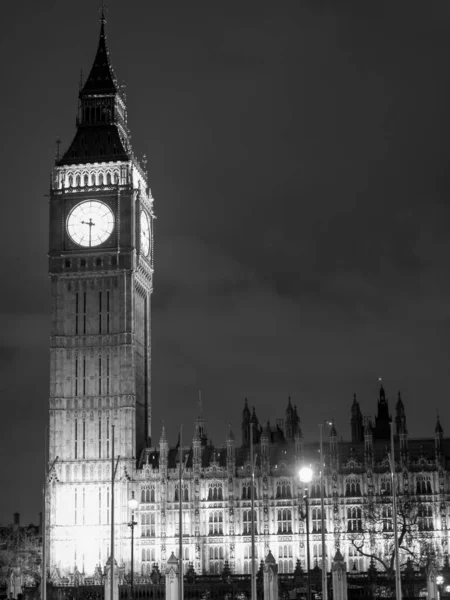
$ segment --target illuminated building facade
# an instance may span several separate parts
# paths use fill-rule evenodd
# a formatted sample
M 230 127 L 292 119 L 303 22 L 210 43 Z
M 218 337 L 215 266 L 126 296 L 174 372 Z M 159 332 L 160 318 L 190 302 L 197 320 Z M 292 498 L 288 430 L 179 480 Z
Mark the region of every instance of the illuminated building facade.
M 304 517 L 304 484 L 300 483 L 298 473 L 301 466 L 311 463 L 315 475 L 309 487 L 311 566 L 322 566 L 319 443 L 304 443 L 297 411 L 289 399 L 284 419 L 278 419 L 276 426 L 260 426 L 254 409 L 250 412 L 246 401 L 242 416 L 241 444 L 237 447 L 234 435 L 230 430 L 224 447 L 214 447 L 207 439 L 202 417 L 197 419 L 192 445 L 183 449 L 183 462 L 186 466 L 182 484 L 184 559 L 186 569 L 191 562 L 197 573 L 208 572 L 221 573 L 226 559 L 234 573 L 250 573 L 251 496 L 250 423 L 255 431 L 255 510 L 256 542 L 258 563 L 271 551 L 277 561 L 280 573 L 293 573 L 297 560 L 306 568 L 306 533 Z M 390 469 L 388 456 L 390 440 L 388 401 L 381 387 L 374 422 L 363 416 L 355 397 L 351 411 L 351 441 L 342 441 L 332 425 L 324 443 L 325 475 L 324 521 L 326 536 L 326 562 L 328 572 L 338 546 L 346 559 L 349 569 L 365 572 L 370 566 L 370 556 L 362 557 L 350 540 L 368 529 L 366 506 L 370 501 L 381 506 L 373 542 L 377 553 L 392 542 L 393 530 Z M 411 547 L 417 560 L 424 562 L 431 551 L 441 563 L 447 554 L 448 472 L 446 465 L 450 451 L 449 440 L 444 440 L 441 426 L 438 419 L 434 437 L 417 440 L 408 438 L 404 405 L 399 395 L 395 409 L 395 449 L 400 500 L 409 495 L 411 520 L 406 526 L 414 539 Z M 144 450 L 136 476 L 135 489 L 140 501 L 140 536 L 137 553 L 142 574 L 149 574 L 154 562 L 163 565 L 172 551 L 178 556 L 179 448 L 169 448 L 163 431 L 158 447 Z M 370 555 L 367 538 L 365 551 Z
M 53 578 L 77 571 L 89 576 L 110 557 L 112 436 L 114 431 L 115 456 L 120 456 L 115 487 L 115 558 L 128 571 L 130 563 L 129 499 L 133 491 L 140 502 L 136 515 L 135 554 L 136 571 L 148 576 L 156 562 L 162 571 L 172 551 L 178 556 L 178 507 L 181 499 L 183 510 L 183 557 L 186 568 L 190 562 L 197 573 L 222 571 L 226 559 L 234 573 L 250 572 L 251 492 L 250 431 L 253 422 L 256 461 L 255 498 L 256 549 L 258 562 L 271 551 L 282 573 L 293 571 L 298 559 L 305 568 L 305 522 L 302 516 L 304 490 L 296 475 L 302 464 L 310 462 L 318 475 L 318 444 L 304 443 L 297 410 L 289 400 L 284 419 L 261 427 L 255 414 L 244 404 L 240 446 L 230 429 L 224 447 L 214 447 L 208 439 L 201 414 L 197 419 L 192 443 L 182 448 L 184 469 L 181 490 L 179 486 L 179 448 L 170 448 L 163 429 L 158 446 L 151 446 L 150 360 L 151 356 L 150 310 L 153 276 L 153 200 L 147 180 L 146 166 L 138 162 L 131 148 L 124 97 L 110 63 L 102 17 L 99 45 L 91 72 L 80 92 L 76 135 L 65 154 L 56 158 L 51 187 L 49 267 L 52 297 L 49 440 L 49 473 L 47 503 L 48 564 Z M 327 569 L 338 546 L 352 568 L 367 570 L 370 559 L 360 556 L 349 542 L 350 536 L 365 529 L 364 508 L 370 498 L 375 502 L 389 496 L 389 415 L 387 399 L 381 388 L 375 423 L 363 417 L 357 400 L 353 402 L 351 418 L 351 442 L 340 441 L 333 426 L 325 443 L 325 519 Z M 447 549 L 448 475 L 446 463 L 450 448 L 438 421 L 433 439 L 409 440 L 404 407 L 400 397 L 395 406 L 396 463 L 400 492 L 418 499 L 417 531 L 429 533 L 445 554 Z M 310 486 L 311 563 L 321 565 L 321 534 L 320 487 L 316 477 Z M 388 503 L 374 544 L 382 546 L 392 530 L 392 515 Z

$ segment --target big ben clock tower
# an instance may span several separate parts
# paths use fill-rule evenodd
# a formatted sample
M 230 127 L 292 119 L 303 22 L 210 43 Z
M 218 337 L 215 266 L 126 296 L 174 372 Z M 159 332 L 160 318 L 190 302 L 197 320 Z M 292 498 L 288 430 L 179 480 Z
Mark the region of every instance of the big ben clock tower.
M 120 456 L 116 502 L 116 560 L 123 560 L 121 540 L 127 535 L 126 518 L 127 481 L 132 479 L 139 454 L 149 443 L 151 427 L 150 376 L 151 341 L 150 332 L 150 305 L 153 277 L 153 201 L 145 172 L 131 150 L 125 101 L 111 65 L 105 37 L 105 20 L 102 14 L 98 48 L 91 71 L 80 92 L 76 134 L 67 151 L 57 158 L 53 171 L 50 204 L 49 270 L 51 283 L 52 309 L 50 378 L 49 463 L 56 461 L 48 487 L 49 568 L 92 573 L 97 565 L 104 565 L 110 553 L 110 499 L 112 431 L 115 436 L 115 454 Z

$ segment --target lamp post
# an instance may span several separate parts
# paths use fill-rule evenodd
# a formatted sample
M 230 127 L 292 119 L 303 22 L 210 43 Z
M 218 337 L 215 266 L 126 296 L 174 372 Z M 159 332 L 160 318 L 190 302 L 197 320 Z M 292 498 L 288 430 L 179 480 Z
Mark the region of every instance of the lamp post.
M 322 600 L 327 600 L 327 567 L 326 554 L 325 531 L 324 499 L 324 476 L 325 462 L 323 454 L 323 424 L 331 426 L 332 422 L 327 421 L 319 424 L 320 440 L 320 488 L 321 510 L 321 541 L 322 563 Z
M 310 553 L 309 530 L 309 502 L 308 487 L 309 486 L 305 485 L 304 494 L 303 498 L 305 502 L 305 517 L 306 531 L 307 559 L 306 563 L 307 573 L 307 600 L 311 600 L 311 593 L 310 570 Z M 313 473 L 311 467 L 305 466 L 300 469 L 299 474 L 300 481 L 303 483 L 308 484 L 311 482 Z
M 438 596 L 437 600 L 440 600 L 444 582 L 444 578 L 442 575 L 438 575 L 436 578 L 436 582 L 438 590 Z
M 131 521 L 127 524 L 131 529 L 131 572 L 130 599 L 133 600 L 134 598 L 134 528 L 137 523 L 134 519 L 134 512 L 138 506 L 138 502 L 134 495 L 134 490 L 131 497 L 128 501 L 128 506 L 131 511 Z
M 390 424 L 390 438 L 391 450 L 389 455 L 389 459 L 391 474 L 392 496 L 393 523 L 394 533 L 395 564 L 396 600 L 402 600 L 401 576 L 400 567 L 398 533 L 397 504 L 397 492 L 395 474 L 395 457 L 394 440 L 393 421 L 391 417 Z

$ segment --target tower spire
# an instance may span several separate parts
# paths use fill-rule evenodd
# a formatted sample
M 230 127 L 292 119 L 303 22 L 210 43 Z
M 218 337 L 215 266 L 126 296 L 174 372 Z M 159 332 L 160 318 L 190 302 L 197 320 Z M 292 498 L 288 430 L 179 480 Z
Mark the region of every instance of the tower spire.
M 81 92 L 81 95 L 94 93 L 109 94 L 114 94 L 119 91 L 116 77 L 110 61 L 106 38 L 106 22 L 104 5 L 102 3 L 100 22 L 100 33 L 97 51 L 92 68 Z
M 106 3 L 102 0 L 101 3 L 101 5 L 99 9 L 100 15 L 100 22 L 101 24 L 105 24 L 106 22 L 106 14 L 107 10 Z
M 57 164 L 62 165 L 117 161 L 126 161 L 133 157 L 131 145 L 131 138 L 127 125 L 127 114 L 124 97 L 115 74 L 110 60 L 106 37 L 106 28 L 105 6 L 103 2 L 100 9 L 100 34 L 96 54 L 88 76 L 81 86 L 79 94 L 79 112 L 77 120 L 77 132 L 71 144 Z

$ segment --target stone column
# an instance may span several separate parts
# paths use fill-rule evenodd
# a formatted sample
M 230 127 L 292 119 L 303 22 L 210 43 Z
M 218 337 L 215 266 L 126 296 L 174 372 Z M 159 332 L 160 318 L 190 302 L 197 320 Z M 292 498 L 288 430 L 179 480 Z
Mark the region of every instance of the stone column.
M 179 576 L 178 561 L 173 552 L 167 562 L 167 566 L 165 574 L 165 600 L 179 600 Z
M 111 581 L 111 557 L 109 557 L 105 569 L 104 592 L 104 600 L 119 600 L 119 571 L 117 563 L 114 558 L 114 578 L 112 584 Z M 113 593 L 111 598 L 111 585 L 113 586 Z
M 265 560 L 264 571 L 264 600 L 278 600 L 278 568 L 276 564 L 275 560 L 270 550 Z
M 438 600 L 438 587 L 436 579 L 437 579 L 437 571 L 434 562 L 430 561 L 427 568 L 427 584 L 428 600 Z
M 338 548 L 332 564 L 332 578 L 333 600 L 347 600 L 347 581 L 346 564 Z

